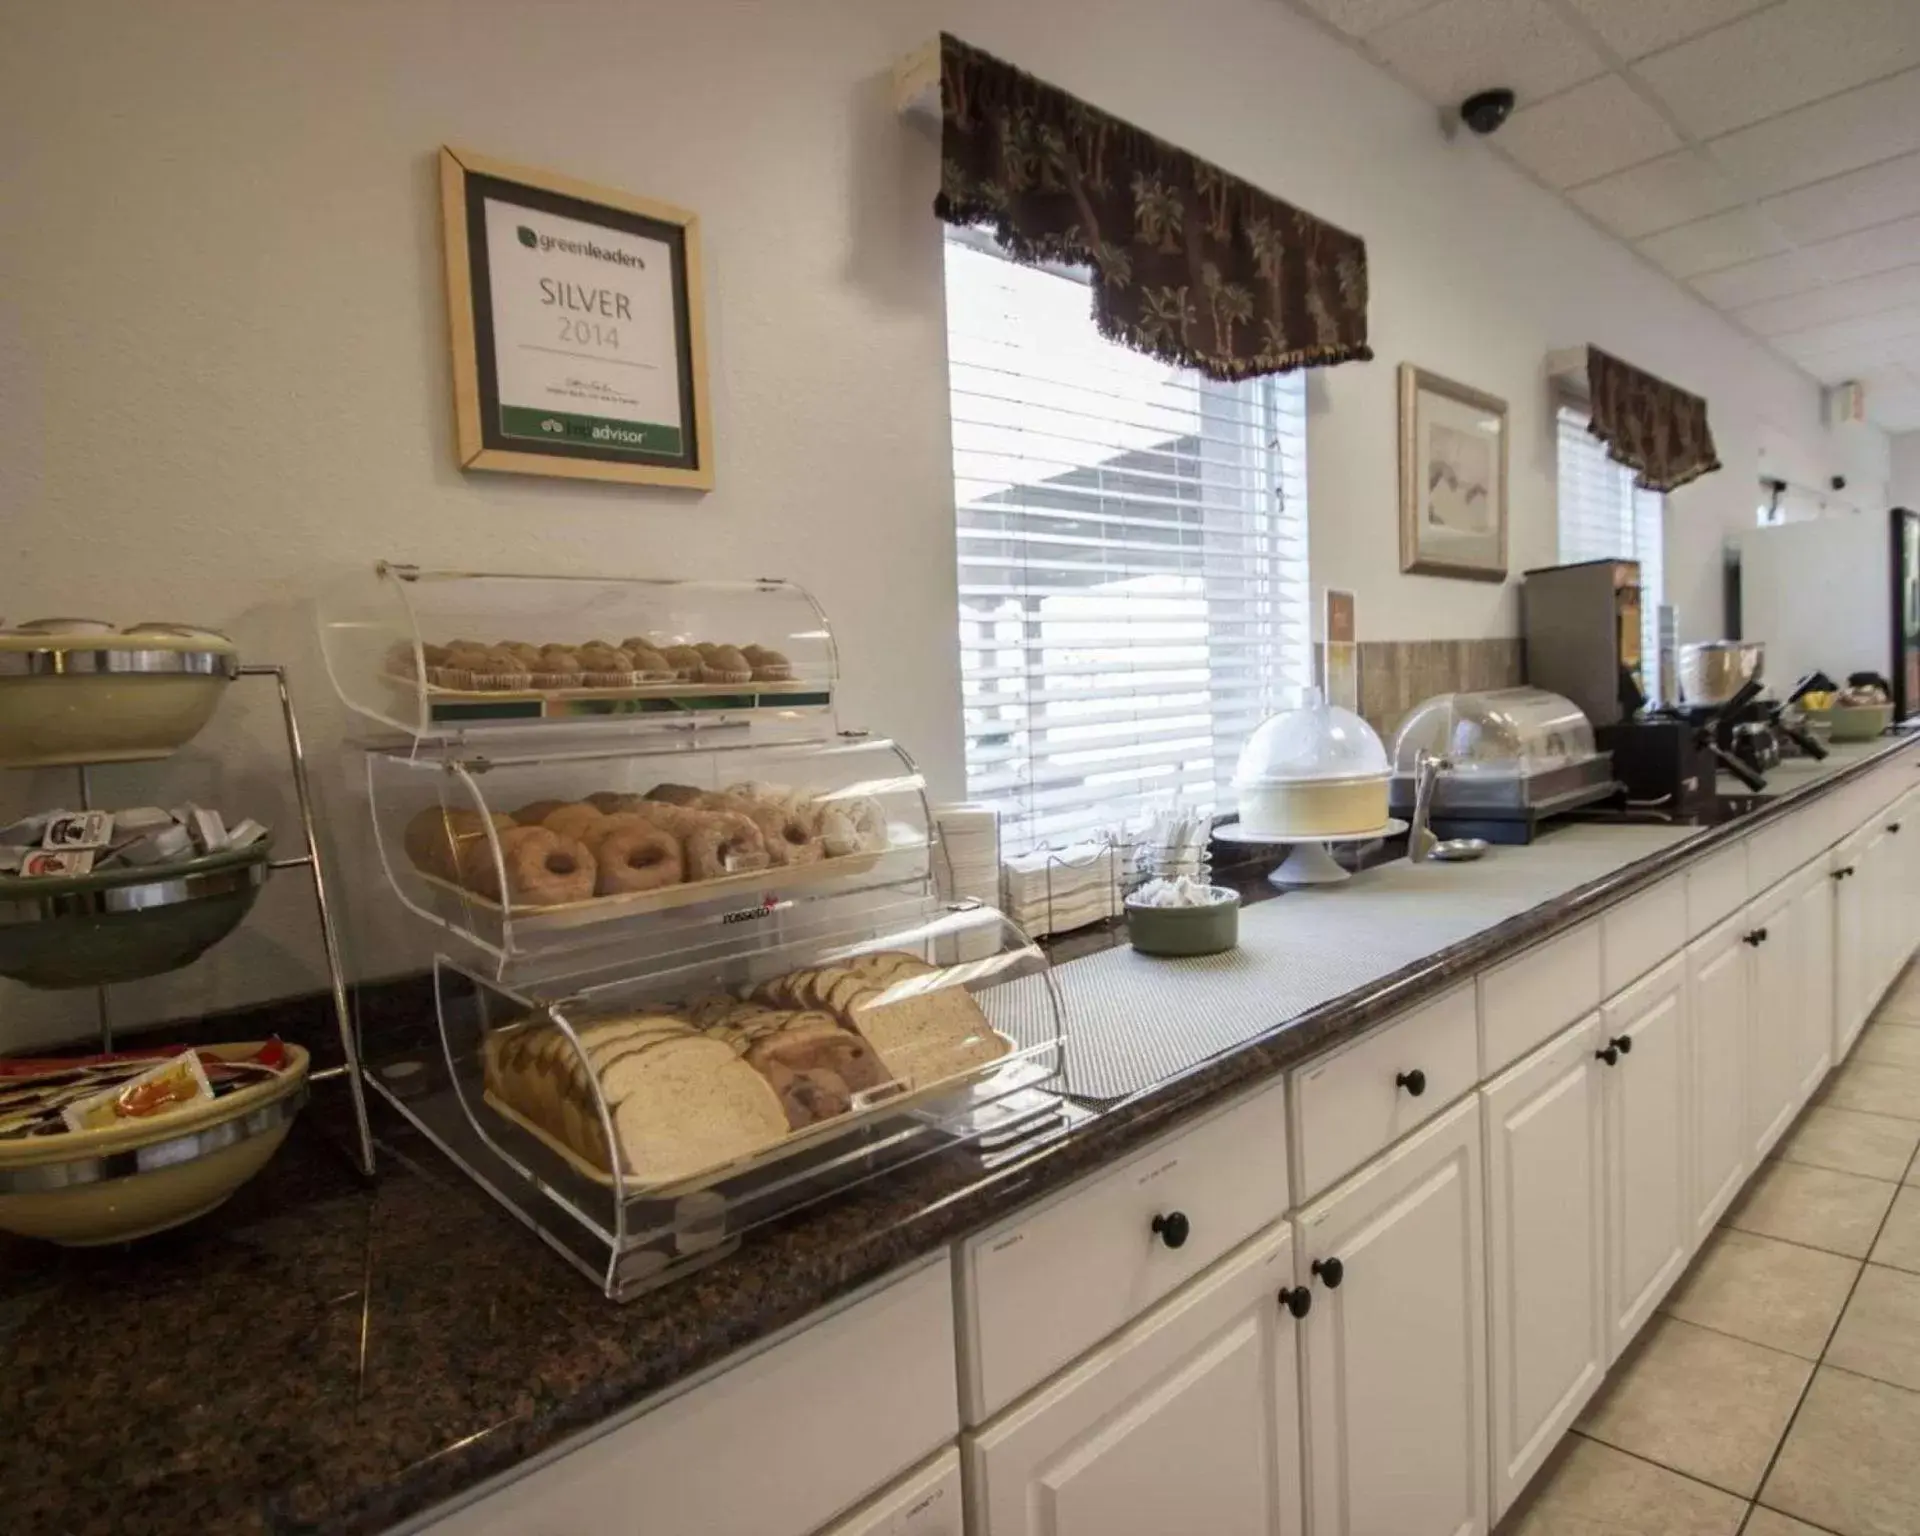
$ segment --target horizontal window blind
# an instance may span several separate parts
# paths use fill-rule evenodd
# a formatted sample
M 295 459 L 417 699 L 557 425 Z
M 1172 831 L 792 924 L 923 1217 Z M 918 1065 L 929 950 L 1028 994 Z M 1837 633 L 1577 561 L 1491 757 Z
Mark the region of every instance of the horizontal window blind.
M 1664 496 L 1635 488 L 1633 472 L 1609 458 L 1605 445 L 1588 431 L 1585 411 L 1563 406 L 1558 410 L 1557 439 L 1559 559 L 1563 564 L 1603 559 L 1627 559 L 1639 562 L 1641 577 L 1642 644 L 1641 685 L 1651 696 L 1658 685 L 1658 608 L 1663 599 Z
M 1082 277 L 1018 265 L 952 231 L 945 250 L 968 798 L 998 806 L 1007 850 L 1060 845 L 1119 829 L 1150 800 L 1176 790 L 1190 806 L 1221 807 L 1245 735 L 1312 671 L 1307 555 L 1304 385 L 1299 374 L 1225 385 L 1108 342 L 1096 330 Z

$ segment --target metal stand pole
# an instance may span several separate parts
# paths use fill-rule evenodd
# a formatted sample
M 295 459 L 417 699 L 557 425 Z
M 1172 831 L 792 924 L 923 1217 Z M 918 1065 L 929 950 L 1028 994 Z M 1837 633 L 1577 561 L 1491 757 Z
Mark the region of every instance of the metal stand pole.
M 110 1053 L 113 1048 L 113 1032 L 108 987 L 102 983 L 94 986 L 101 1053 Z M 77 767 L 81 811 L 88 811 L 94 809 L 90 766 L 83 764 Z
M 238 669 L 241 676 L 273 677 L 277 686 L 306 851 L 305 856 L 270 860 L 271 869 L 307 868 L 310 872 L 329 976 L 334 1011 L 345 1063 L 336 1073 L 346 1078 L 353 1106 L 358 1140 L 356 1166 L 367 1177 L 374 1173 L 374 1154 L 358 1045 L 347 996 L 344 967 L 320 856 L 309 780 L 302 741 L 283 666 L 275 664 L 244 664 Z M 314 1073 L 315 1080 L 323 1080 L 336 1072 Z

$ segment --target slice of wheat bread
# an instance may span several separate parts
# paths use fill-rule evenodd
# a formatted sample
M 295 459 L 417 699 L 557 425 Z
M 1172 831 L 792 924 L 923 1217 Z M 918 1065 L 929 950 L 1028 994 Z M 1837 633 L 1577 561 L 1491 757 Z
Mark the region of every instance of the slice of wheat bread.
M 848 1021 L 872 1046 L 891 1077 L 908 1089 L 917 1090 L 997 1059 L 1008 1049 L 964 987 L 949 984 L 917 991 L 911 978 L 852 1006 Z
M 765 1148 L 788 1134 L 788 1116 L 773 1089 L 723 1041 L 698 1036 L 662 1040 L 650 1049 L 624 1058 L 608 1071 L 602 1085 L 609 1102 L 616 1105 L 615 1123 L 625 1169 L 645 1185 L 671 1182 Z

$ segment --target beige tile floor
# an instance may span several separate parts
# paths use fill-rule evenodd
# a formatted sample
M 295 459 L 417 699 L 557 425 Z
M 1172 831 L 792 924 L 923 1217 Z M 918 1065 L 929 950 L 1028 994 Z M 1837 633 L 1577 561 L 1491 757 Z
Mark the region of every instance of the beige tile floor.
M 1920 1536 L 1920 964 L 1898 982 L 1850 1054 L 1754 1178 L 1528 1491 L 1497 1536 Z

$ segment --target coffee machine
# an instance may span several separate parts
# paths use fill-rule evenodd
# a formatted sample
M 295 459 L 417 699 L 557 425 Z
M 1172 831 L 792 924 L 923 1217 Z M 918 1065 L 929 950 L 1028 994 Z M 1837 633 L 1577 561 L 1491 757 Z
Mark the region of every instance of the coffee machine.
M 1648 711 L 1646 659 L 1642 655 L 1641 571 L 1636 561 L 1608 559 L 1531 570 L 1524 574 L 1521 595 L 1527 681 L 1571 698 L 1594 724 L 1596 746 L 1612 754 L 1615 778 L 1623 785 L 1627 805 L 1682 816 L 1693 816 L 1711 808 L 1715 799 L 1719 749 L 1713 730 L 1673 712 Z

